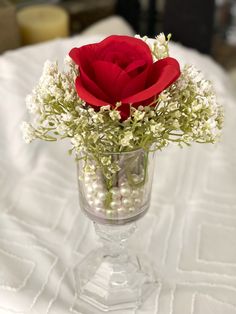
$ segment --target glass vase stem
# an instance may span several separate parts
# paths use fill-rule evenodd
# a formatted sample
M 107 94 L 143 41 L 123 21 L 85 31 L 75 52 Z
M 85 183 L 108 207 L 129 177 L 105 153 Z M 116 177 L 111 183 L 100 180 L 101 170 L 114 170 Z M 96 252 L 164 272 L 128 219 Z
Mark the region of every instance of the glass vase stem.
M 128 225 L 115 226 L 105 225 L 94 223 L 95 231 L 96 233 L 99 237 L 103 245 L 103 247 L 105 254 L 106 254 L 112 258 L 122 258 L 123 260 L 128 258 L 127 255 L 127 242 L 131 235 L 135 232 L 136 228 L 136 223 L 126 224 Z

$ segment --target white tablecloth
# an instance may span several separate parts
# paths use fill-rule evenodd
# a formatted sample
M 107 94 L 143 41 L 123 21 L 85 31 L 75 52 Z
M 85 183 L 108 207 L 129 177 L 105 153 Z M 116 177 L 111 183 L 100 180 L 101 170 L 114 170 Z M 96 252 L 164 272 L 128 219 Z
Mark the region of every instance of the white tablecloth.
M 19 128 L 21 121 L 29 118 L 25 108 L 24 98 L 36 83 L 41 73 L 43 62 L 47 59 L 62 59 L 72 47 L 99 40 L 102 37 L 87 35 L 55 41 L 7 53 L 0 57 L 0 314 L 16 313 L 45 314 L 57 314 L 76 313 L 75 289 L 73 271 L 73 266 L 98 244 L 92 224 L 81 212 L 78 207 L 75 165 L 72 158 L 67 155 L 68 142 L 49 143 L 37 141 L 27 146 L 22 140 Z M 236 314 L 236 141 L 235 136 L 236 106 L 226 74 L 209 58 L 179 45 L 171 45 L 171 54 L 183 63 L 192 63 L 199 67 L 214 82 L 219 98 L 225 108 L 226 116 L 225 127 L 221 143 L 214 145 L 195 145 L 190 148 L 181 149 L 173 147 L 161 152 L 157 156 L 151 207 L 149 212 L 138 224 L 138 230 L 130 241 L 130 246 L 140 252 L 145 252 L 158 270 L 159 282 L 158 290 L 142 310 L 135 312 L 141 314 Z

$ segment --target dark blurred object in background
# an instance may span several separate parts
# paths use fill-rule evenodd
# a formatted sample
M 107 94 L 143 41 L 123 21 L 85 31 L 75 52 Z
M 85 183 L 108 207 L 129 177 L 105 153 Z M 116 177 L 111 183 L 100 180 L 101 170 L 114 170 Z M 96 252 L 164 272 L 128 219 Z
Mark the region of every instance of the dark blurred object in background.
M 16 17 L 15 8 L 9 1 L 5 0 L 1 0 L 0 3 L 0 53 L 4 52 L 6 50 L 13 49 L 19 47 L 20 43 L 19 38 L 19 32 L 16 20 Z
M 230 1 L 226 0 L 216 0 L 215 20 L 215 31 L 219 37 L 220 37 L 225 40 L 227 31 L 230 25 L 231 15 L 230 10 L 231 4 L 230 6 Z
M 81 0 L 77 1 L 69 0 L 65 0 L 60 3 L 62 7 L 66 9 L 70 16 L 70 24 L 71 34 L 75 34 L 78 33 L 87 27 L 94 23 L 115 13 L 115 6 L 116 0 Z
M 194 48 L 204 53 L 210 53 L 213 34 L 214 18 L 214 6 L 215 8 L 214 0 L 166 0 L 164 14 L 163 29 L 166 34 L 171 33 L 172 35 L 172 39 L 179 42 L 188 47 Z
M 117 14 L 121 16 L 129 22 L 129 23 L 138 34 L 140 31 L 140 11 L 141 7 L 140 6 L 140 2 L 137 0 L 128 0 L 130 1 L 124 0 L 117 0 L 116 3 L 115 10 L 116 14 Z
M 156 35 L 156 24 L 157 16 L 156 5 L 157 1 L 155 0 L 149 0 L 148 7 L 148 17 L 147 28 L 147 32 L 150 37 L 155 37 Z
M 214 36 L 212 54 L 215 60 L 225 67 L 227 70 L 232 71 L 236 68 L 236 0 L 216 0 L 215 21 L 215 32 Z

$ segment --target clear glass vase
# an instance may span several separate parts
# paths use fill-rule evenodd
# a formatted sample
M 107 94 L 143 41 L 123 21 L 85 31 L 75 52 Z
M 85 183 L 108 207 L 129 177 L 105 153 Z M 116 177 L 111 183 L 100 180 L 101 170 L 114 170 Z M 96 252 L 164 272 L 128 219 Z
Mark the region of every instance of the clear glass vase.
M 77 287 L 77 304 L 81 313 L 100 313 L 115 310 L 133 309 L 139 307 L 145 299 L 156 287 L 156 279 L 152 268 L 147 261 L 127 249 L 126 243 L 130 236 L 135 232 L 136 226 L 135 222 L 147 212 L 150 204 L 151 191 L 155 157 L 155 153 L 140 149 L 130 152 L 124 152 L 104 155 L 103 164 L 91 157 L 86 160 L 80 160 L 77 164 L 78 177 L 79 199 L 80 206 L 84 213 L 94 222 L 95 230 L 102 242 L 103 246 L 91 252 L 75 269 L 75 275 Z M 95 169 L 92 173 L 88 170 Z

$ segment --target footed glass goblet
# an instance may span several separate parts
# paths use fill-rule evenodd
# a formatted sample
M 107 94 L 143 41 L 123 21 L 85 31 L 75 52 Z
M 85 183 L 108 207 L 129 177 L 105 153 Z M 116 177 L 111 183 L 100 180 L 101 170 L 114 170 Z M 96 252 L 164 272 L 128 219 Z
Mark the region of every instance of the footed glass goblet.
M 154 165 L 155 153 L 140 149 L 130 152 L 104 154 L 99 160 L 88 157 L 86 163 L 83 159 L 77 162 L 79 197 L 80 208 L 94 223 L 95 231 L 100 238 L 103 246 L 91 252 L 75 269 L 75 275 L 77 287 L 77 298 L 84 309 L 93 307 L 92 313 L 100 313 L 115 310 L 121 310 L 139 307 L 156 286 L 155 274 L 145 258 L 145 262 L 138 256 L 127 249 L 126 244 L 128 239 L 134 232 L 136 228 L 135 222 L 147 212 L 150 202 Z M 96 169 L 92 174 L 88 169 Z

